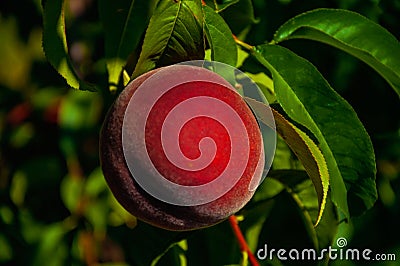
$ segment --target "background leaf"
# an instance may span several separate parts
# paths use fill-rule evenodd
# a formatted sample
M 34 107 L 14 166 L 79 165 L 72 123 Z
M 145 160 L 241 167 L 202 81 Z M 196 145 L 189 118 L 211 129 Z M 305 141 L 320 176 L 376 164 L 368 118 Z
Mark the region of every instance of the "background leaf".
M 177 1 L 161 0 L 158 5 L 151 19 L 148 27 L 146 33 L 140 56 L 132 77 L 132 79 L 156 67 L 164 66 L 182 61 L 195 60 L 204 58 L 204 41 L 202 24 L 200 26 L 198 15 L 201 14 L 201 5 L 200 1 L 181 0 Z
M 54 0 L 49 1 L 45 1 L 43 8 L 43 49 L 46 56 L 51 65 L 53 66 L 66 81 L 68 85 L 75 89 L 88 90 L 94 91 L 95 89 L 94 85 L 87 83 L 80 79 L 74 68 L 68 53 L 68 49 L 66 37 L 64 2 L 63 0 Z
M 220 14 L 225 20 L 229 26 L 231 30 L 236 36 L 241 37 L 241 35 L 245 35 L 252 25 L 257 22 L 254 13 L 253 2 L 250 0 L 240 0 L 235 3 L 231 5 L 221 12 Z
M 69 89 L 64 79 L 45 58 L 42 47 L 43 13 L 44 0 L 22 0 L 18 1 L 0 1 L 0 249 L 0 265 L 148 265 L 162 254 L 157 265 L 240 265 L 241 254 L 231 229 L 226 222 L 181 237 L 188 240 L 179 241 L 170 234 L 151 227 L 145 228 L 117 202 L 109 190 L 99 167 L 98 154 L 98 136 L 103 118 L 116 95 L 109 94 L 104 25 L 99 17 L 99 0 L 65 1 L 65 27 L 67 31 L 68 51 L 76 74 L 82 79 L 92 81 L 100 88 L 99 93 L 89 93 Z M 333 244 L 338 237 L 346 237 L 349 248 L 368 248 L 377 253 L 400 254 L 399 228 L 400 212 L 400 137 L 399 133 L 400 111 L 399 98 L 394 90 L 388 90 L 388 84 L 366 64 L 340 50 L 316 41 L 297 39 L 283 44 L 312 62 L 342 96 L 353 106 L 371 137 L 377 160 L 377 189 L 380 197 L 373 208 L 360 217 L 354 217 L 346 224 L 342 214 L 338 217 L 335 206 L 328 195 L 323 216 L 317 227 L 312 227 L 319 210 L 315 188 L 300 162 L 283 140 L 279 136 L 272 169 L 251 200 L 236 216 L 241 220 L 239 224 L 252 251 L 257 251 L 257 246 L 300 248 L 305 244 L 315 243 L 315 231 L 320 249 Z M 234 27 L 233 32 L 242 29 L 239 39 L 250 44 L 260 44 L 272 39 L 277 28 L 290 18 L 309 10 L 322 7 L 343 8 L 358 12 L 386 28 L 399 40 L 400 36 L 400 1 L 330 0 L 322 1 L 282 0 L 276 1 L 254 0 L 241 0 L 219 12 Z M 270 103 L 275 103 L 274 87 L 269 71 L 252 57 L 252 65 L 247 58 L 241 70 L 252 73 L 251 78 L 258 84 Z M 138 59 L 144 35 L 141 35 L 139 44 L 128 57 L 125 68 L 128 80 Z M 78 186 L 68 186 L 66 180 L 71 177 L 78 178 L 83 186 L 80 195 L 79 208 L 74 208 L 73 192 Z M 253 4 L 257 23 L 248 22 L 245 8 L 239 8 L 239 2 Z M 286 116 L 287 120 L 303 131 L 318 145 L 317 139 L 306 129 Z M 260 265 L 287 265 L 289 261 L 265 260 Z M 235 1 L 225 0 L 205 0 L 209 3 L 221 4 Z M 329 261 L 331 266 L 342 265 L 344 261 Z M 198 5 L 198 1 L 186 1 L 187 6 Z M 248 53 L 240 53 L 239 66 Z M 200 12 L 198 23 L 203 26 L 202 8 Z M 348 265 L 362 263 L 347 261 Z M 278 182 L 278 173 L 283 177 Z M 133 1 L 126 0 L 127 6 Z M 115 32 L 123 31 L 115 27 Z M 307 221 L 307 213 L 312 219 Z M 144 231 L 137 234 L 136 229 Z M 186 242 L 187 248 L 181 246 Z
M 330 193 L 328 193 L 325 210 L 319 224 L 315 227 L 311 226 L 312 220 L 315 220 L 318 215 L 319 210 L 316 198 L 314 186 L 310 181 L 310 180 L 305 172 L 301 170 L 273 170 L 268 175 L 270 179 L 276 180 L 284 185 L 287 191 L 302 211 L 301 215 L 308 228 L 309 233 L 318 251 L 331 245 L 337 232 L 339 223 L 336 207 L 334 205 L 331 200 Z M 281 204 L 277 202 L 276 204 Z
M 174 232 L 154 227 L 143 222 L 139 221 L 136 227 L 128 232 L 124 232 L 122 228 L 116 228 L 115 231 L 119 236 L 120 240 L 127 249 L 126 251 L 129 256 L 129 260 L 134 261 L 136 265 L 151 265 L 153 260 L 161 255 L 176 243 L 187 237 L 191 232 Z
M 332 200 L 341 211 L 347 216 L 349 215 L 348 206 L 352 215 L 359 214 L 372 207 L 377 197 L 375 182 L 375 160 L 372 145 L 368 135 L 351 106 L 333 90 L 312 64 L 284 48 L 276 45 L 262 45 L 255 47 L 254 56 L 272 73 L 277 100 L 289 117 L 312 132 L 316 138 L 319 146 L 326 160 L 331 179 Z
M 221 1 L 215 0 L 205 0 L 204 2 L 210 7 L 216 11 L 217 13 L 221 11 L 222 11 L 228 7 L 233 4 L 235 4 L 241 0 L 225 0 Z
M 384 28 L 359 14 L 346 10 L 324 9 L 317 9 L 297 16 L 287 22 L 278 29 L 274 36 L 274 41 L 277 43 L 290 39 L 301 38 L 322 42 L 340 49 L 358 58 L 368 64 L 380 74 L 392 86 L 400 97 L 400 44 L 398 40 Z
M 294 125 L 278 112 L 272 108 L 271 109 L 274 119 L 277 133 L 282 137 L 298 158 L 302 163 L 313 183 L 318 196 L 319 209 L 317 219 L 314 221 L 316 226 L 321 218 L 325 207 L 329 184 L 329 175 L 327 165 L 322 153 L 314 142 L 307 135 Z M 245 98 L 246 102 L 250 105 L 252 109 L 260 120 L 268 124 L 269 123 L 268 114 L 266 119 L 263 119 L 264 110 L 268 107 L 262 103 L 250 98 Z
M 211 50 L 211 60 L 221 62 L 235 67 L 237 60 L 237 47 L 232 35 L 232 33 L 229 27 L 225 22 L 223 18 L 208 6 L 203 6 L 204 17 L 205 27 L 205 31 Z
M 118 82 L 129 55 L 135 50 L 146 28 L 150 16 L 154 8 L 156 0 L 135 0 L 131 1 L 117 0 L 110 1 L 106 0 L 100 0 L 98 5 L 99 7 L 99 15 L 104 29 L 105 41 L 105 56 L 107 60 L 107 65 L 109 80 L 110 90 L 114 90 Z

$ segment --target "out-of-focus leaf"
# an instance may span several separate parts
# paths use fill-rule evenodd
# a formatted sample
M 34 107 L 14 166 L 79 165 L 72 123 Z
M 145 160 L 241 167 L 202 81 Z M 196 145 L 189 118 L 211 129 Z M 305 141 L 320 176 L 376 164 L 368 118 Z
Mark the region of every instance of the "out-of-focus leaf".
M 183 61 L 204 59 L 204 45 L 203 28 L 198 21 L 203 21 L 197 16 L 201 15 L 201 1 L 180 0 L 176 1 L 165 0 L 161 0 L 158 4 L 151 18 L 146 32 L 142 49 L 139 59 L 132 76 L 134 78 L 156 67 L 167 65 Z
M 324 157 L 319 148 L 310 137 L 285 118 L 278 112 L 275 109 L 271 108 L 275 121 L 276 130 L 280 136 L 281 136 L 296 155 L 303 165 L 313 183 L 318 196 L 319 208 L 319 213 L 315 222 L 316 226 L 321 218 L 325 207 L 329 184 L 329 175 L 327 165 Z M 264 119 L 265 111 L 268 107 L 264 104 L 250 98 L 245 98 L 246 101 L 251 107 L 261 122 L 270 123 L 269 119 Z
M 90 223 L 93 227 L 94 232 L 99 232 L 101 233 L 106 231 L 107 223 L 109 217 L 110 209 L 106 199 L 91 199 L 88 205 L 84 210 L 85 211 L 84 215 L 85 217 Z
M 239 2 L 241 0 L 225 0 L 221 1 L 213 0 L 205 0 L 206 5 L 210 7 L 216 11 L 217 13 L 222 11 L 229 7 L 230 6 Z
M 205 27 L 205 32 L 209 43 L 211 48 L 211 60 L 221 62 L 235 67 L 237 60 L 237 47 L 232 35 L 232 33 L 228 26 L 225 22 L 223 18 L 208 6 L 203 6 Z
M 62 100 L 59 113 L 59 121 L 60 125 L 63 129 L 74 130 L 78 130 L 88 128 L 96 124 L 97 123 L 101 113 L 101 103 L 100 96 L 97 94 L 86 92 L 80 92 L 72 91 Z
M 105 40 L 105 50 L 107 61 L 107 66 L 109 78 L 109 82 L 110 90 L 115 90 L 124 67 L 129 55 L 135 50 L 146 27 L 150 16 L 154 8 L 156 0 L 135 0 L 133 1 L 117 0 L 110 1 L 106 0 L 101 0 L 99 3 L 99 16 L 104 28 Z
M 64 0 L 49 0 L 44 2 L 43 11 L 43 47 L 46 57 L 50 63 L 66 81 L 68 85 L 75 89 L 95 91 L 96 87 L 93 85 L 85 82 L 79 77 L 74 68 L 68 53 L 68 50 L 65 27 L 65 19 Z
M 13 147 L 18 148 L 20 148 L 24 146 L 31 141 L 34 137 L 34 127 L 32 123 L 26 122 L 28 123 L 24 123 L 16 128 L 13 132 L 13 133 L 10 138 L 10 143 Z
M 108 190 L 108 188 L 102 172 L 100 167 L 98 167 L 90 174 L 86 180 L 85 185 L 84 191 L 86 195 L 93 197 L 96 197 L 102 193 Z
M 299 38 L 314 40 L 336 47 L 358 58 L 366 63 L 379 73 L 393 88 L 400 96 L 400 43 L 394 36 L 381 26 L 357 13 L 345 10 L 327 9 L 317 9 L 297 16 L 287 22 L 280 27 L 275 34 L 274 41 L 277 43 L 287 40 Z
M 67 209 L 72 213 L 76 213 L 78 209 L 82 199 L 83 184 L 83 180 L 79 178 L 74 177 L 67 175 L 63 180 L 60 186 L 60 194 L 64 204 Z
M 68 256 L 68 247 L 63 240 L 67 232 L 66 228 L 64 227 L 62 223 L 55 223 L 48 226 L 41 232 L 41 236 L 38 249 L 35 256 L 34 260 L 32 261 L 32 265 L 43 265 L 43 261 L 44 262 L 49 265 L 63 265 L 66 260 Z
M 12 248 L 8 242 L 8 240 L 2 235 L 4 234 L 0 234 L 0 248 L 1 246 L 0 253 L 0 262 L 6 262 L 12 259 L 13 255 L 14 256 Z
M 63 163 L 58 156 L 44 155 L 39 155 L 29 159 L 26 159 L 19 167 L 18 171 L 14 174 L 12 182 L 11 195 L 10 195 L 15 202 L 15 204 L 21 204 L 21 207 L 25 208 L 36 218 L 49 223 L 64 218 L 67 212 L 61 200 L 58 188 L 63 172 Z
M 5 19 L 2 13 L 2 17 L 0 20 L 0 36 L 3 36 L 0 45 L 1 56 L 0 65 L 0 76 L 1 84 L 11 88 L 21 88 L 27 85 L 29 78 L 28 72 L 33 59 L 28 45 L 25 47 L 23 42 L 18 38 L 17 31 L 17 21 L 14 19 Z M 13 71 L 10 71 L 10 66 L 13 66 Z M 2 100 L 7 98 L 2 98 Z
M 239 37 L 242 33 L 246 33 L 250 26 L 257 21 L 254 15 L 254 11 L 253 4 L 251 0 L 240 0 L 231 5 L 227 8 L 220 12 L 220 13 L 227 23 L 234 34 Z
M 341 211 L 348 217 L 350 208 L 351 214 L 359 214 L 372 207 L 377 197 L 375 182 L 375 158 L 371 142 L 368 135 L 351 106 L 331 88 L 327 82 L 312 64 L 284 48 L 276 45 L 259 45 L 254 51 L 254 57 L 272 73 L 275 91 L 278 101 L 288 116 L 297 123 L 307 128 L 316 138 L 319 146 L 326 160 L 330 177 L 330 182 L 332 190 L 332 200 Z

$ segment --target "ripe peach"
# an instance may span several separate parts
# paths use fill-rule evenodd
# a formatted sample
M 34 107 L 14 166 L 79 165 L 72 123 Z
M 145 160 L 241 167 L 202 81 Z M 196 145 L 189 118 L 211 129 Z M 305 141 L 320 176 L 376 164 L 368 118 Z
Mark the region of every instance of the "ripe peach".
M 258 124 L 251 110 L 240 95 L 224 80 L 218 75 L 206 69 L 193 66 L 175 65 L 157 69 L 144 74 L 129 83 L 110 109 L 104 122 L 100 138 L 100 156 L 102 169 L 107 182 L 114 195 L 123 207 L 138 218 L 155 226 L 171 230 L 191 230 L 209 226 L 222 221 L 242 208 L 251 198 L 260 180 L 264 164 L 263 142 Z M 155 183 L 154 175 L 162 176 L 160 183 Z M 161 94 L 153 99 L 152 92 Z M 142 106 L 149 106 L 148 110 Z M 166 92 L 159 93 L 160 89 Z

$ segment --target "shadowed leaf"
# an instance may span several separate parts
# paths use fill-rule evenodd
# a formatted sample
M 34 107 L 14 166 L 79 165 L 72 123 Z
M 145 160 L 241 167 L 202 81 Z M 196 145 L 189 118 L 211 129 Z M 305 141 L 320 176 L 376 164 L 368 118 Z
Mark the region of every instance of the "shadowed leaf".
M 49 0 L 44 2 L 43 11 L 43 47 L 46 57 L 50 63 L 66 81 L 69 86 L 76 89 L 93 91 L 96 90 L 95 86 L 85 82 L 79 77 L 74 68 L 68 53 L 67 38 L 66 40 L 64 1 L 62 0 Z
M 148 18 L 153 11 L 156 0 L 147 0 L 133 1 L 115 0 L 111 1 L 105 0 L 99 0 L 99 15 L 104 28 L 105 40 L 105 52 L 107 60 L 107 65 L 109 80 L 110 90 L 115 90 L 115 87 L 119 82 L 120 77 L 129 55 L 135 50 L 146 27 L 148 22 Z

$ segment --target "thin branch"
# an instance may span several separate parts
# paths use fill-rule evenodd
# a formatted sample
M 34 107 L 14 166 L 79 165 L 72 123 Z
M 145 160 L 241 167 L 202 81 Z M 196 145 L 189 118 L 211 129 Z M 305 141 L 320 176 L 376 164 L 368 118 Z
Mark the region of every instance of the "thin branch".
M 250 249 L 244 237 L 238 224 L 238 223 L 237 219 L 235 215 L 231 215 L 229 218 L 229 221 L 232 229 L 236 237 L 241 251 L 247 253 L 249 260 L 252 266 L 259 266 L 259 264 L 256 258 Z
M 240 40 L 233 34 L 232 35 L 236 43 L 242 47 L 249 51 L 252 51 L 254 48 L 255 47 L 251 45 L 244 42 Z

